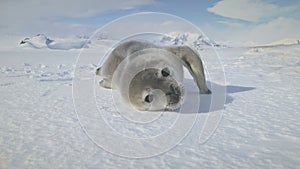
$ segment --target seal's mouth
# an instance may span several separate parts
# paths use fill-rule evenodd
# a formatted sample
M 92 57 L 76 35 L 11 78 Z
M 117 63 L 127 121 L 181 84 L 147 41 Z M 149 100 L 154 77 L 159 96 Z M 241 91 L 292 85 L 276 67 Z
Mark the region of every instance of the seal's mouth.
M 179 108 L 183 100 L 184 89 L 183 86 L 179 85 L 181 86 L 176 86 L 172 84 L 171 83 L 170 88 L 171 90 L 168 92 L 166 94 L 168 102 L 168 105 L 167 103 L 166 109 L 174 110 L 175 109 Z

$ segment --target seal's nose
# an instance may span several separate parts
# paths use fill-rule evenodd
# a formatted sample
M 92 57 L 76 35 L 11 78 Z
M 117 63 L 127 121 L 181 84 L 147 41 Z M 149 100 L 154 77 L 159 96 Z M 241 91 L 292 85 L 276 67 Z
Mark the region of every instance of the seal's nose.
M 175 87 L 174 84 L 171 84 L 170 86 L 173 93 L 179 95 L 181 94 L 180 87 L 178 86 Z

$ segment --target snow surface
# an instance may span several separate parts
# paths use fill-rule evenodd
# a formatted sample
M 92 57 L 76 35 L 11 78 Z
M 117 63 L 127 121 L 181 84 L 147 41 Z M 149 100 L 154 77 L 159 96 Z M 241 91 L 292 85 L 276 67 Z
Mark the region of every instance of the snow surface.
M 208 141 L 203 144 L 199 144 L 198 140 L 204 120 L 211 112 L 205 111 L 206 103 L 204 98 L 199 111 L 197 121 L 186 138 L 175 147 L 164 153 L 150 158 L 136 159 L 126 158 L 114 155 L 96 145 L 86 134 L 79 122 L 74 108 L 72 94 L 72 81 L 76 80 L 85 83 L 89 81 L 91 76 L 83 76 L 93 74 L 98 64 L 86 62 L 76 67 L 76 59 L 81 50 L 72 50 L 26 49 L 1 46 L 0 79 L 0 168 L 116 168 L 298 168 L 300 164 L 300 110 L 299 106 L 300 100 L 300 60 L 299 56 L 300 46 L 294 45 L 292 46 L 279 46 L 268 48 L 219 48 L 218 52 L 225 71 L 227 95 L 223 117 L 216 131 Z M 154 128 L 132 128 L 111 106 L 110 91 L 99 89 L 96 93 L 97 103 L 101 110 L 105 112 L 106 122 L 112 125 L 115 130 L 131 137 L 146 137 L 170 126 L 179 113 L 166 112 L 163 118 L 157 121 Z M 81 98 L 87 102 L 75 105 L 86 112 L 79 114 L 82 124 L 91 129 L 95 129 L 93 134 L 101 136 L 108 140 L 105 144 L 116 148 L 118 143 L 122 145 L 122 140 L 109 141 L 111 139 L 99 125 L 91 125 L 84 123 L 90 120 L 91 124 L 97 124 L 97 121 L 92 119 L 100 117 L 90 109 L 91 105 L 86 104 L 91 98 Z M 94 49 L 83 57 L 103 56 L 113 41 L 97 41 Z M 185 82 L 189 91 L 194 91 L 193 82 L 188 76 Z M 75 69 L 84 74 L 78 78 L 74 76 Z M 195 112 L 181 115 L 185 117 L 195 116 Z M 94 89 L 88 88 L 79 89 L 87 92 Z M 214 80 L 209 83 L 217 85 Z M 198 104 L 192 100 L 190 104 Z M 138 146 L 148 146 L 146 143 Z M 155 148 L 159 145 L 150 145 Z

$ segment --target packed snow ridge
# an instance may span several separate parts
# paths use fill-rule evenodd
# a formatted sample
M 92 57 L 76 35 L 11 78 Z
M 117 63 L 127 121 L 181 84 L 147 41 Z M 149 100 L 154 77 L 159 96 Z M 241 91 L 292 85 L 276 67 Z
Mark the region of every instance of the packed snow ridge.
M 47 37 L 43 34 L 39 34 L 35 36 L 30 38 L 26 38 L 21 41 L 20 44 L 21 47 L 39 49 L 50 49 L 65 50 L 76 49 L 87 48 L 89 43 L 91 43 L 86 39 L 81 38 L 71 39 L 59 39 L 53 40 Z

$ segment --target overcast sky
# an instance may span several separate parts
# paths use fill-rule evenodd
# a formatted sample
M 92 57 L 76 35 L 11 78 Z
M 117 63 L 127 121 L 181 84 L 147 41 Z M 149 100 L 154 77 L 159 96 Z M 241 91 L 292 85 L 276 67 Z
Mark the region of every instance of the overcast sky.
M 107 0 L 62 0 L 58 1 L 40 0 L 0 0 L 0 15 L 1 19 L 0 28 L 0 34 L 11 35 L 31 36 L 39 33 L 43 33 L 49 36 L 57 36 L 64 37 L 89 34 L 105 24 L 114 20 L 122 16 L 139 12 L 161 12 L 173 14 L 188 20 L 196 25 L 206 33 L 210 38 L 221 41 L 250 42 L 263 43 L 267 43 L 283 39 L 300 39 L 300 0 L 198 0 Z

